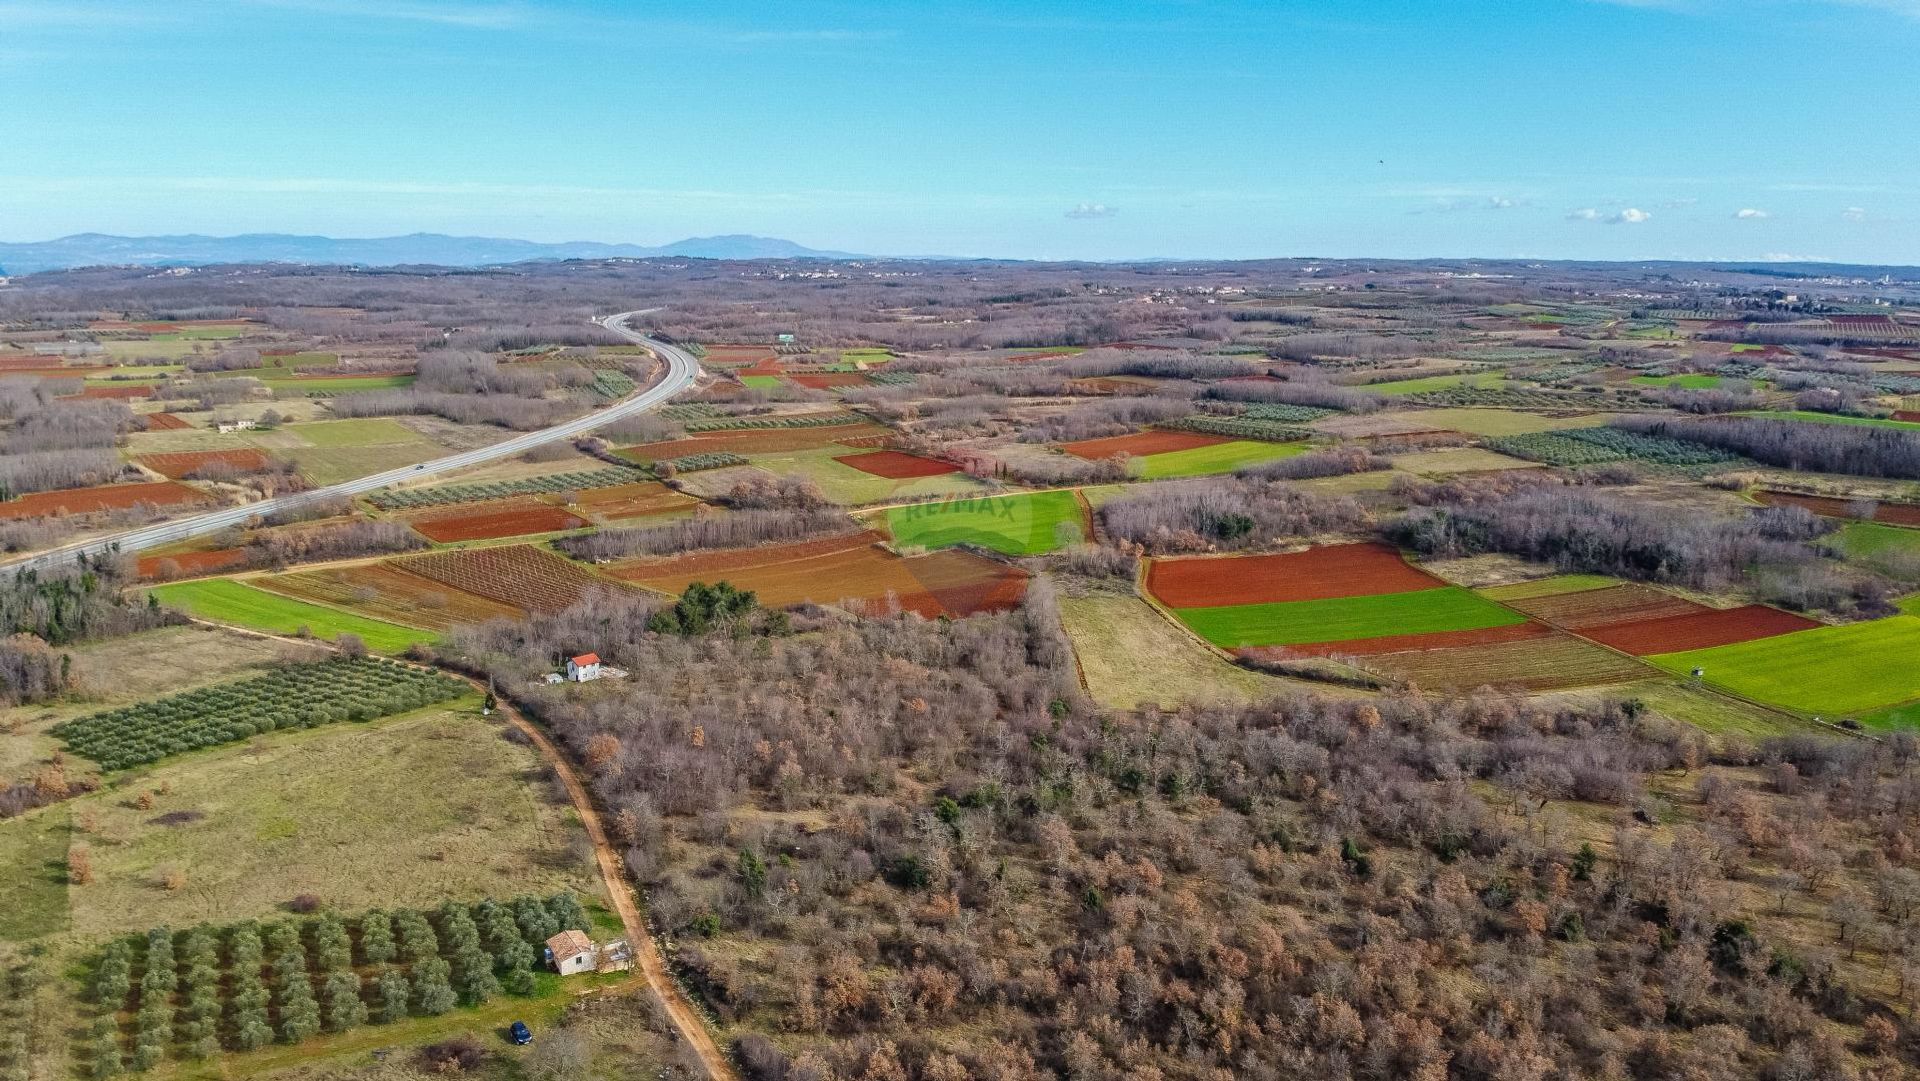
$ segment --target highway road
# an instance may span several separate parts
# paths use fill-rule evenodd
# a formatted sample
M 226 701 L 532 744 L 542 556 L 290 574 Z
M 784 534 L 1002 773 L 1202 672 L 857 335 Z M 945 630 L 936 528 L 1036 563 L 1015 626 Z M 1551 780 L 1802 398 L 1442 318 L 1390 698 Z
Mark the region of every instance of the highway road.
M 641 309 L 594 320 L 608 330 L 648 349 L 664 362 L 665 372 L 658 381 L 613 405 L 549 428 L 521 434 L 488 446 L 322 488 L 154 524 L 52 550 L 0 566 L 0 572 L 16 572 L 23 569 L 47 570 L 74 562 L 80 555 L 102 553 L 117 545 L 122 552 L 131 553 L 210 533 L 312 501 L 360 494 L 506 458 L 547 443 L 571 439 L 618 420 L 654 409 L 693 384 L 699 370 L 694 356 L 675 346 L 646 336 L 626 326 L 629 319 L 655 309 Z

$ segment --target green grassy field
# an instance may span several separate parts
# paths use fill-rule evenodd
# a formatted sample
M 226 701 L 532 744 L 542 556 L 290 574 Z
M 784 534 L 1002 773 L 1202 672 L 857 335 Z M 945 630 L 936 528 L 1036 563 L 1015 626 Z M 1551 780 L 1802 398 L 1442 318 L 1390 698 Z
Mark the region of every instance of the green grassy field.
M 966 499 L 893 508 L 886 513 L 887 528 L 900 547 L 942 548 L 960 544 L 970 544 L 1011 555 L 1034 555 L 1086 539 L 1082 510 L 1072 491 L 1056 491 L 999 497 Z
M 748 375 L 740 377 L 741 384 L 750 389 L 774 389 L 783 385 L 780 377 L 768 375 Z
M 1757 740 L 1815 731 L 1812 727 L 1749 702 L 1723 695 L 1707 687 L 1661 682 L 1622 689 L 1620 697 L 1638 700 L 1662 715 L 1694 726 L 1714 736 L 1736 736 Z
M 1920 430 L 1920 423 L 1880 418 L 1849 416 L 1798 410 L 1792 411 L 1761 411 L 1745 413 L 1738 415 L 1768 419 L 1789 420 L 1814 423 L 1880 427 L 1910 430 Z
M 288 425 L 280 430 L 297 436 L 310 446 L 328 448 L 419 442 L 425 442 L 420 435 L 396 420 L 382 418 L 323 421 Z
M 323 377 L 305 377 L 296 375 L 276 376 L 260 376 L 261 383 L 277 392 L 303 395 L 316 393 L 328 396 L 363 391 L 404 387 L 413 384 L 414 375 Z M 240 372 L 232 374 L 244 375 L 249 373 Z
M 1686 675 L 1696 666 L 1704 669 L 1704 681 L 1756 700 L 1831 718 L 1874 711 L 1920 698 L 1920 617 L 1904 615 L 1870 622 L 1818 628 L 1745 643 L 1648 657 L 1649 661 L 1667 671 Z
M 437 642 L 440 636 L 433 632 L 400 626 L 274 595 L 225 578 L 155 586 L 150 592 L 160 598 L 161 602 L 178 608 L 198 618 L 284 635 L 296 634 L 303 626 L 316 636 L 330 639 L 343 632 L 359 635 L 370 649 L 385 653 L 398 653 L 417 642 Z
M 1722 377 L 1706 373 L 1690 373 L 1684 374 L 1661 376 L 1644 375 L 1633 377 L 1629 382 L 1639 385 L 1698 390 L 1709 389 L 1717 389 L 1723 382 Z
M 1847 557 L 1869 567 L 1906 580 L 1913 580 L 1920 567 L 1920 530 L 1867 522 L 1850 522 L 1833 535 L 1833 539 Z
M 1484 588 L 1479 591 L 1483 596 L 1500 601 L 1519 600 L 1559 595 L 1609 587 L 1618 583 L 1619 579 L 1598 575 L 1561 575 L 1539 580 Z
M 157 365 L 133 365 L 117 366 L 107 375 L 86 376 L 85 383 L 90 386 L 111 386 L 124 381 L 136 381 L 159 378 L 178 374 L 185 370 L 183 365 L 173 364 L 161 364 Z
M 284 450 L 280 454 L 294 461 L 303 476 L 316 485 L 328 485 L 434 459 L 447 453 L 442 447 L 424 440 L 410 442 L 382 443 L 361 445 L 305 447 Z
M 1275 443 L 1245 440 L 1236 441 L 1136 458 L 1134 468 L 1142 479 L 1169 479 L 1231 472 L 1252 465 L 1290 457 L 1306 452 L 1307 443 Z
M 33 813 L 0 822 L 0 941 L 22 942 L 65 931 L 69 925 L 67 860 L 70 848 L 72 805 L 59 802 Z
M 1482 372 L 1433 376 L 1368 384 L 1357 389 L 1392 396 L 1396 396 L 1441 390 L 1464 386 L 1482 388 L 1498 387 L 1504 377 L 1496 372 Z
M 1498 627 L 1524 622 L 1526 617 L 1493 603 L 1462 587 L 1444 587 L 1430 590 L 1332 599 L 1196 608 L 1174 609 L 1180 619 L 1209 641 L 1223 647 L 1289 645 Z
M 1525 434 L 1564 429 L 1603 426 L 1612 414 L 1592 414 L 1576 417 L 1550 417 L 1510 410 L 1462 407 L 1458 408 L 1424 409 L 1414 413 L 1395 413 L 1391 415 L 1421 422 L 1437 429 L 1458 431 L 1473 435 L 1496 436 Z

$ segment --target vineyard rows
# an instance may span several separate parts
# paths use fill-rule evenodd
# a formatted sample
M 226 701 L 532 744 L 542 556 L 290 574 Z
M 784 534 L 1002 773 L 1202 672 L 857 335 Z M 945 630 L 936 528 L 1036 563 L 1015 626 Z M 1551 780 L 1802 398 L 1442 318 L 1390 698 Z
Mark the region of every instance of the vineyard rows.
M 444 1015 L 458 1006 L 479 1006 L 502 994 L 530 997 L 540 989 L 535 973 L 547 939 L 565 929 L 590 930 L 586 912 L 573 893 L 543 899 L 527 896 L 504 902 L 487 899 L 471 905 L 450 901 L 431 911 L 367 912 L 350 921 L 332 912 L 302 921 L 245 922 L 222 927 L 198 926 L 178 934 L 165 926 L 111 941 L 94 960 L 88 990 L 97 1012 L 82 1049 L 95 1077 L 152 1069 L 171 1058 L 205 1060 L 225 1051 L 255 1051 L 273 1043 L 298 1044 L 323 1032 L 340 1033 L 371 1023 L 390 1024 L 412 1017 Z M 123 1031 L 121 1015 L 131 1018 L 131 1033 Z
M 1164 428 L 1191 431 L 1234 438 L 1278 442 L 1291 442 L 1309 438 L 1313 433 L 1308 430 L 1274 421 L 1239 417 L 1224 417 L 1197 415 L 1177 419 L 1159 426 Z
M 853 415 L 837 413 L 815 413 L 785 416 L 745 417 L 723 417 L 688 422 L 683 426 L 688 433 L 734 430 L 795 429 L 837 426 L 856 422 L 859 418 Z
M 647 471 L 634 467 L 610 467 L 597 470 L 570 472 L 518 479 L 471 484 L 377 492 L 366 497 L 375 507 L 385 510 L 412 509 L 488 500 L 518 495 L 554 493 L 633 483 L 648 476 Z
M 208 687 L 80 718 L 60 725 L 53 730 L 71 750 L 96 761 L 107 771 L 155 762 L 168 756 L 247 739 L 276 729 L 305 728 L 338 721 L 367 721 L 458 697 L 465 685 L 448 677 L 386 661 L 356 658 L 332 660 L 287 668 L 262 677 Z
M 637 383 L 621 370 L 595 370 L 593 392 L 599 396 L 611 400 L 623 398 L 633 393 Z
M 432 553 L 392 561 L 396 568 L 459 590 L 528 611 L 555 612 L 579 602 L 595 589 L 622 591 L 625 584 L 601 577 L 551 551 L 523 544 Z

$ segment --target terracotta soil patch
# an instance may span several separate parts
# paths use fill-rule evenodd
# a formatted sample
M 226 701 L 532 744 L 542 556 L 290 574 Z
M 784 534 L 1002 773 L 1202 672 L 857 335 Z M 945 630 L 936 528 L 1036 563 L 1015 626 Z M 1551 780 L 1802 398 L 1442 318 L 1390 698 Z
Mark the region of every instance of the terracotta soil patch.
M 246 473 L 264 471 L 272 465 L 272 459 L 262 451 L 255 449 L 221 450 L 180 452 L 144 455 L 133 459 L 139 464 L 172 479 L 181 479 L 208 465 L 218 463 L 229 466 L 239 472 Z
M 703 433 L 678 440 L 625 447 L 620 453 L 636 461 L 647 462 L 711 452 L 729 452 L 741 454 L 770 453 L 825 447 L 849 438 L 862 438 L 886 434 L 884 429 L 869 423 L 858 423 L 808 428 L 777 428 L 751 429 Z
M 36 493 L 0 503 L 0 520 L 68 514 L 81 514 L 113 509 L 123 509 L 142 504 L 165 507 L 208 501 L 209 497 L 199 490 L 171 481 L 111 485 Z
M 420 577 L 384 563 L 322 569 L 250 579 L 249 584 L 287 597 L 347 608 L 367 616 L 443 632 L 456 624 L 473 624 L 496 618 L 523 618 L 525 613 L 517 607 L 448 587 L 444 583 Z
M 1058 445 L 1059 449 L 1074 456 L 1089 460 L 1102 460 L 1122 453 L 1137 457 L 1217 445 L 1232 441 L 1226 437 L 1195 432 L 1154 430 L 1119 436 L 1077 441 Z
M 193 426 L 175 414 L 162 412 L 149 414 L 145 417 L 149 431 L 186 430 Z
M 208 551 L 186 552 L 176 554 L 140 556 L 137 561 L 137 572 L 141 578 L 169 578 L 205 575 L 239 566 L 245 563 L 245 553 L 239 549 L 217 549 Z
M 891 479 L 903 479 L 936 476 L 959 472 L 961 467 L 948 462 L 890 450 L 880 450 L 867 453 L 837 456 L 833 460 L 874 476 Z
M 773 608 L 811 602 L 825 604 L 855 601 L 871 611 L 885 611 L 891 605 L 930 618 L 944 615 L 959 618 L 982 611 L 1004 610 L 1017 604 L 1025 591 L 1027 576 L 1022 570 L 968 553 L 950 551 L 905 559 L 879 546 L 879 534 L 868 531 L 791 545 L 706 553 L 627 565 L 612 573 L 671 595 L 695 581 L 724 581 L 756 593 L 761 603 Z
M 149 384 L 119 384 L 110 386 L 93 386 L 84 388 L 77 397 L 88 399 L 136 399 L 152 397 L 156 388 Z
M 657 482 L 639 482 L 628 484 L 582 490 L 577 494 L 579 510 L 598 518 L 616 520 L 666 513 L 699 505 L 700 501 Z
M 833 373 L 803 374 L 791 374 L 786 377 L 794 384 L 812 389 L 822 390 L 867 385 L 871 382 L 866 375 L 856 372 L 837 372 Z
M 619 591 L 627 588 L 622 583 L 603 577 L 555 553 L 524 544 L 431 553 L 387 561 L 389 566 L 510 607 L 542 612 L 557 612 L 581 601 L 596 590 Z
M 1905 422 L 1920 422 L 1920 411 L 1904 410 L 1897 410 L 1892 413 L 1892 419 Z
M 1176 608 L 1207 607 L 1349 597 L 1433 589 L 1447 583 L 1406 563 L 1397 550 L 1379 543 L 1359 543 L 1321 547 L 1293 553 L 1273 555 L 1156 559 L 1149 564 L 1147 589 L 1164 604 Z
M 1508 601 L 1508 606 L 1544 622 L 1591 637 L 1592 629 L 1606 626 L 1688 616 L 1715 610 L 1679 597 L 1640 585 L 1624 584 L 1600 589 Z
M 470 504 L 456 511 L 440 511 L 408 517 L 407 524 L 417 532 L 431 540 L 442 543 L 556 532 L 578 528 L 586 524 L 584 520 L 563 508 L 529 498 L 517 498 L 488 503 Z
M 1821 517 L 1856 519 L 1851 500 L 1764 490 L 1755 493 L 1755 498 L 1768 506 L 1799 506 Z M 1895 525 L 1920 526 L 1920 506 L 1895 503 L 1876 503 L 1872 521 Z
M 750 364 L 774 359 L 777 355 L 771 347 L 750 345 L 707 345 L 703 361 L 719 365 Z
M 1257 656 L 1266 653 L 1286 653 L 1321 655 L 1368 655 L 1496 644 L 1550 636 L 1555 632 L 1544 624 L 1528 622 L 1505 626 L 1423 634 L 1402 635 L 1281 647 L 1254 647 L 1235 651 L 1238 655 Z
M 1584 636 L 1618 650 L 1640 656 L 1713 647 L 1766 638 L 1822 626 L 1817 621 L 1760 604 L 1724 610 L 1709 609 L 1688 614 L 1607 626 L 1582 632 Z

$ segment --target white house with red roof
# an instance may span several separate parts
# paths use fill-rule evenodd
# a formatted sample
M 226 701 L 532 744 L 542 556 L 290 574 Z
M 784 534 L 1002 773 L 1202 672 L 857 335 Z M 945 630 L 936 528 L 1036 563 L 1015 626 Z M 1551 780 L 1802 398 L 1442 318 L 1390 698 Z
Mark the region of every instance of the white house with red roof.
M 588 652 L 569 658 L 566 664 L 566 680 L 573 682 L 580 683 L 599 679 L 602 674 L 602 663 L 596 653 Z

